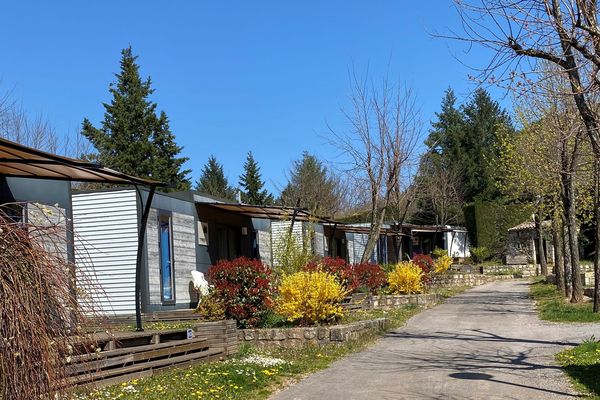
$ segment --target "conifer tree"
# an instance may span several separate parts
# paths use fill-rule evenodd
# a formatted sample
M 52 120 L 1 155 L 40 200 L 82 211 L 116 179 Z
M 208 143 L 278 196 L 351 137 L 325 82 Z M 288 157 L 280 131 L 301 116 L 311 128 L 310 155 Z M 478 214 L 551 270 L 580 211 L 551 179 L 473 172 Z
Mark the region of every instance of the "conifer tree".
M 264 188 L 264 183 L 262 180 L 260 172 L 260 168 L 253 156 L 252 152 L 248 152 L 244 167 L 244 174 L 239 177 L 239 185 L 242 190 L 241 195 L 242 202 L 249 204 L 262 205 L 272 204 L 274 200 L 272 195 Z
M 235 200 L 236 189 L 230 187 L 227 179 L 224 174 L 223 167 L 212 154 L 203 168 L 199 179 L 196 183 L 196 190 L 214 196 L 229 200 Z
M 342 202 L 339 184 L 321 160 L 305 151 L 302 155 L 302 159 L 294 161 L 287 184 L 281 193 L 279 202 L 284 205 L 294 207 L 298 205 L 302 208 L 306 208 L 311 212 L 321 216 L 334 216 L 339 210 Z
M 507 113 L 490 96 L 484 89 L 477 89 L 470 101 L 459 108 L 456 107 L 456 98 L 452 90 L 448 88 L 442 101 L 441 112 L 436 114 L 438 120 L 433 122 L 431 131 L 425 143 L 429 150 L 427 154 L 427 163 L 439 169 L 453 169 L 459 172 L 461 179 L 459 191 L 464 194 L 464 201 L 469 202 L 475 199 L 492 200 L 499 196 L 493 174 L 491 170 L 497 159 L 499 150 L 498 133 L 501 129 L 506 132 L 514 133 L 514 129 Z
M 116 82 L 109 84 L 109 91 L 112 95 L 112 102 L 103 104 L 105 111 L 103 120 L 100 128 L 96 128 L 87 118 L 83 121 L 81 133 L 90 141 L 97 151 L 92 157 L 105 166 L 133 176 L 149 178 L 166 183 L 180 190 L 189 189 L 190 183 L 187 176 L 191 170 L 182 170 L 182 166 L 188 159 L 184 157 L 177 157 L 183 148 L 176 145 L 174 136 L 170 130 L 168 118 L 164 112 L 157 116 L 156 111 L 157 105 L 148 99 L 153 92 L 150 78 L 142 80 L 136 58 L 133 54 L 132 49 L 129 47 L 121 51 L 120 72 L 115 74 Z

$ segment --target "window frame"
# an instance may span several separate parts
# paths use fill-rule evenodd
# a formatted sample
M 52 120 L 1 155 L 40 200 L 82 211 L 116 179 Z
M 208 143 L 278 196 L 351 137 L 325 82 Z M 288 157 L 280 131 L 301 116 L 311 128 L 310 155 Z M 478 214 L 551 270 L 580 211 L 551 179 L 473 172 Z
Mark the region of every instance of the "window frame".
M 159 262 L 160 291 L 161 301 L 162 305 L 172 305 L 176 304 L 176 294 L 175 271 L 175 266 L 173 240 L 173 220 L 171 212 L 159 210 L 157 218 L 158 222 L 158 240 Z M 164 295 L 165 293 L 164 288 L 165 290 L 163 275 L 164 270 L 163 266 L 162 247 L 162 223 L 166 221 L 168 223 L 169 243 L 170 272 L 171 274 L 171 299 L 165 299 Z

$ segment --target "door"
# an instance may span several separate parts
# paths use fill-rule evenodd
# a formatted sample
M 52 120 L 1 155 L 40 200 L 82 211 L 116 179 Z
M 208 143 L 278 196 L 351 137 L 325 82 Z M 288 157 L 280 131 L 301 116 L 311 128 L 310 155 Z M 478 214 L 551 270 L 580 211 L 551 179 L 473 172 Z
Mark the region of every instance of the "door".
M 168 214 L 161 214 L 159 217 L 159 244 L 161 272 L 161 298 L 163 303 L 175 303 L 174 270 L 172 246 L 172 237 L 171 216 Z

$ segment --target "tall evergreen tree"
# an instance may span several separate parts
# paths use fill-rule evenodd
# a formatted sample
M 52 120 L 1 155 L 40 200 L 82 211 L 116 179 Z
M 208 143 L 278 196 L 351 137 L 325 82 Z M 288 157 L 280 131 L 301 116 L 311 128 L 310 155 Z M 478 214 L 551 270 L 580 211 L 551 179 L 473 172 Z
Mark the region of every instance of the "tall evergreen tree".
M 493 169 L 497 164 L 500 149 L 499 140 L 499 133 L 501 129 L 509 135 L 515 134 L 508 113 L 500 107 L 498 103 L 491 98 L 488 92 L 482 89 L 477 89 L 470 102 L 462 107 L 462 112 L 464 116 L 464 131 L 463 146 L 465 153 L 461 159 L 462 169 L 465 176 L 465 199 L 470 202 L 476 198 L 484 200 L 494 200 L 500 196 L 494 177 Z
M 294 161 L 293 166 L 290 172 L 289 181 L 281 193 L 279 202 L 284 205 L 294 207 L 297 205 L 321 216 L 332 216 L 339 211 L 341 204 L 341 196 L 338 183 L 327 168 L 318 158 L 305 151 L 300 160 Z
M 98 153 L 93 156 L 105 166 L 134 176 L 145 177 L 164 182 L 180 190 L 189 189 L 190 183 L 187 177 L 191 170 L 182 170 L 182 166 L 188 159 L 184 157 L 177 157 L 183 148 L 176 145 L 174 136 L 170 130 L 168 119 L 164 111 L 157 115 L 156 111 L 157 105 L 148 99 L 153 92 L 150 77 L 143 81 L 139 72 L 139 66 L 136 62 L 137 56 L 133 55 L 132 49 L 129 47 L 121 51 L 120 73 L 115 74 L 116 82 L 109 84 L 109 91 L 113 97 L 110 103 L 104 103 L 105 112 L 101 128 L 96 128 L 87 118 L 83 121 L 81 133 L 90 141 Z
M 227 179 L 224 174 L 223 167 L 212 154 L 203 168 L 199 179 L 196 183 L 196 190 L 228 200 L 235 200 L 236 189 L 230 187 Z
M 425 143 L 428 148 L 428 152 L 426 160 L 431 170 L 440 169 L 454 169 L 461 177 L 458 190 L 463 194 L 464 201 L 469 202 L 475 199 L 491 200 L 499 196 L 491 169 L 498 156 L 498 133 L 502 127 L 506 131 L 514 133 L 511 121 L 505 110 L 501 109 L 500 105 L 490 97 L 489 93 L 482 89 L 476 90 L 470 101 L 459 108 L 456 107 L 456 98 L 452 90 L 448 89 L 444 96 L 441 107 L 441 112 L 436 114 L 437 120 L 432 123 L 432 128 Z
M 253 156 L 252 152 L 248 152 L 244 167 L 244 173 L 239 178 L 239 185 L 242 189 L 241 196 L 242 202 L 249 204 L 262 205 L 272 204 L 274 201 L 273 197 L 264 187 L 264 183 L 262 180 L 260 172 L 260 168 Z

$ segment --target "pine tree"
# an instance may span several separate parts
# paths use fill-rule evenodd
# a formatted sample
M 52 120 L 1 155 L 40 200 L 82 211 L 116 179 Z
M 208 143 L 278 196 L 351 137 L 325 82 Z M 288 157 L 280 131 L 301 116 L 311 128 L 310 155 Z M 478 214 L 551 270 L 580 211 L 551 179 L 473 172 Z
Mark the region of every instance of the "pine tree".
M 164 111 L 161 111 L 159 118 L 157 120 L 157 124 L 153 134 L 154 153 L 153 162 L 153 175 L 154 179 L 164 182 L 169 182 L 173 184 L 177 190 L 190 190 L 191 184 L 187 176 L 192 171 L 188 169 L 182 171 L 182 166 L 189 158 L 178 158 L 177 156 L 183 148 L 175 143 L 175 137 L 171 131 L 169 125 L 169 120 Z
M 235 200 L 236 189 L 230 187 L 227 179 L 224 174 L 223 167 L 212 154 L 203 168 L 199 179 L 196 183 L 196 190 L 214 196 L 229 200 Z
M 501 128 L 509 135 L 515 134 L 510 118 L 505 110 L 501 109 L 500 105 L 490 97 L 489 93 L 482 89 L 477 89 L 471 101 L 462 107 L 465 122 L 464 129 L 463 147 L 466 151 L 461 160 L 463 171 L 465 175 L 465 197 L 469 202 L 475 199 L 492 200 L 500 196 L 492 170 L 497 164 L 500 149 L 498 133 Z
M 300 160 L 294 161 L 290 174 L 289 181 L 281 193 L 279 201 L 281 204 L 292 207 L 299 206 L 321 216 L 333 216 L 340 208 L 342 202 L 338 183 L 327 168 L 319 159 L 305 151 Z
M 506 128 L 510 132 L 514 132 L 509 116 L 491 96 L 484 89 L 477 89 L 470 101 L 459 108 L 456 107 L 456 98 L 452 90 L 448 88 L 442 101 L 441 112 L 436 114 L 437 120 L 432 123 L 432 128 L 425 143 L 428 147 L 426 162 L 438 169 L 454 169 L 461 177 L 459 184 L 459 191 L 463 194 L 465 203 L 477 199 L 491 200 L 499 196 L 491 169 L 498 156 L 498 133 L 501 128 Z
M 177 156 L 183 148 L 176 145 L 165 113 L 156 114 L 157 105 L 148 99 L 153 92 L 150 77 L 143 81 L 139 72 L 139 66 L 136 62 L 137 56 L 133 55 L 131 46 L 121 51 L 120 73 L 115 74 L 116 82 L 109 84 L 109 91 L 113 97 L 110 103 L 104 103 L 105 112 L 101 128 L 96 128 L 87 118 L 83 121 L 81 133 L 90 141 L 98 153 L 90 157 L 96 159 L 105 166 L 130 175 L 149 178 L 167 183 L 178 189 L 188 189 L 190 184 L 187 176 L 190 170 L 181 170 L 182 165 L 189 159 Z
M 264 188 L 264 183 L 262 180 L 260 172 L 260 168 L 254 158 L 252 152 L 248 152 L 246 161 L 244 165 L 244 174 L 239 177 L 239 185 L 242 189 L 241 196 L 242 202 L 249 204 L 262 205 L 268 205 L 274 202 L 273 196 Z

